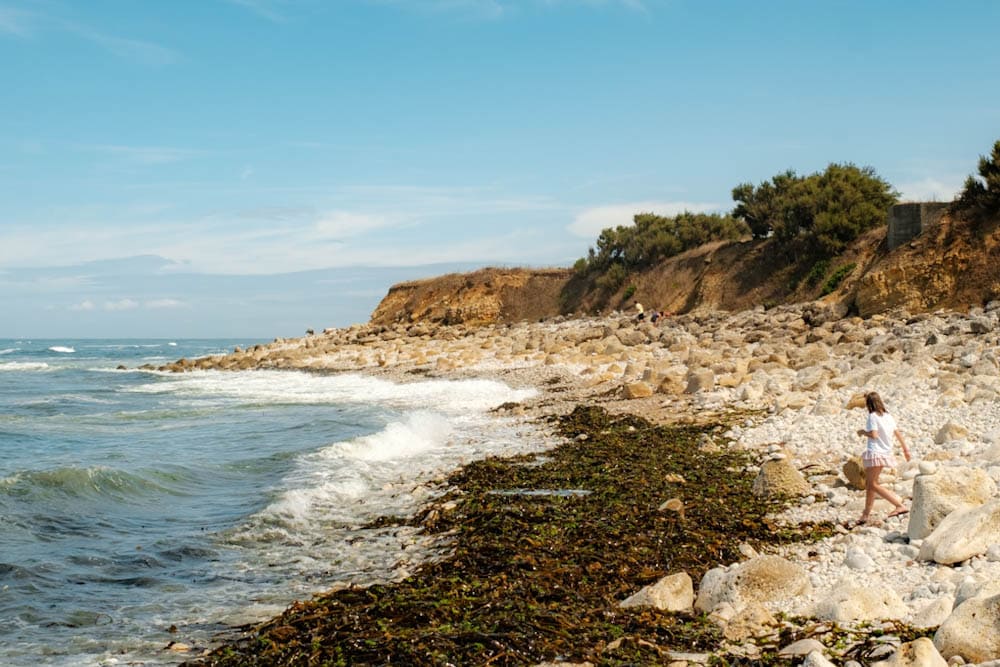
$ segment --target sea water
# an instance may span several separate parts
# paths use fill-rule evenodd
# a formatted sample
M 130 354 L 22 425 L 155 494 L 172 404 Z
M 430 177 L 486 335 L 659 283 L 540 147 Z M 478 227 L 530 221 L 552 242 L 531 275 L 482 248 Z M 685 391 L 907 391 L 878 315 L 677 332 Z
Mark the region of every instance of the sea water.
M 172 641 L 207 647 L 226 627 L 263 619 L 338 582 L 365 584 L 400 576 L 408 561 L 418 560 L 412 528 L 370 527 L 378 516 L 410 516 L 436 492 L 427 483 L 471 460 L 489 455 L 536 451 L 543 446 L 527 425 L 490 416 L 489 409 L 533 394 L 489 380 L 427 380 L 398 384 L 358 374 L 312 374 L 289 371 L 198 372 L 175 374 L 138 370 L 138 366 L 221 353 L 259 340 L 0 340 L 0 665 L 170 665 L 191 657 L 164 649 Z

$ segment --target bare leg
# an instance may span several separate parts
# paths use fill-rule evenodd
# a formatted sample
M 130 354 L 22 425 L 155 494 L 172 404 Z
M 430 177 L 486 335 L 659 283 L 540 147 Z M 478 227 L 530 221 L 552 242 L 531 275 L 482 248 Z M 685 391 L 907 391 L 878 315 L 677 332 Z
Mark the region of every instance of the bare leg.
M 906 509 L 903 503 L 897 496 L 887 489 L 879 484 L 879 477 L 883 468 L 882 466 L 875 466 L 866 469 L 866 496 L 865 507 L 862 515 L 860 521 L 864 522 L 868 520 L 875 500 L 876 494 L 894 505 L 894 509 L 889 516 L 894 516 L 902 513 Z

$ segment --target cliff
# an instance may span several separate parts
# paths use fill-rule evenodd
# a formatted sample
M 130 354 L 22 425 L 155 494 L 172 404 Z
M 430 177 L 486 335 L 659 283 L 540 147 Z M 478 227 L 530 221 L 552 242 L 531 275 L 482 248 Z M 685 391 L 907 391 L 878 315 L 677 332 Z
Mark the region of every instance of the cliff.
M 856 239 L 842 254 L 830 260 L 825 271 L 816 272 L 814 263 L 798 258 L 769 239 L 707 244 L 657 264 L 644 272 L 633 274 L 615 294 L 600 293 L 570 269 L 484 269 L 466 274 L 454 274 L 394 285 L 372 315 L 371 323 L 384 325 L 401 323 L 480 324 L 523 321 L 579 312 L 598 314 L 633 308 L 637 302 L 651 308 L 678 313 L 711 310 L 739 311 L 755 307 L 820 300 L 842 314 L 852 312 L 865 316 L 900 308 L 916 312 L 981 305 L 1000 298 L 1000 220 L 976 224 L 944 216 L 914 239 L 890 251 L 887 244 L 887 227 L 876 228 Z M 830 276 L 840 269 L 845 274 L 828 295 Z

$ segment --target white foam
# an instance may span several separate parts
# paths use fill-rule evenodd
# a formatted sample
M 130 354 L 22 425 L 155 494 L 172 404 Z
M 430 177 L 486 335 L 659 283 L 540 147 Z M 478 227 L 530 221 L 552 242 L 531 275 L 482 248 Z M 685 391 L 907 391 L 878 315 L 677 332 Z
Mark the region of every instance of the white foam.
M 51 369 L 48 364 L 43 362 L 11 362 L 7 363 L 0 363 L 0 372 L 9 371 L 47 371 Z
M 15 352 L 20 348 L 9 348 L 1 350 L 0 351 L 0 355 L 10 354 Z
M 74 353 L 77 351 L 73 347 L 63 346 L 52 346 L 47 349 L 52 352 L 71 354 L 69 353 Z
M 223 397 L 250 404 L 351 404 L 378 403 L 401 409 L 418 409 L 431 406 L 437 411 L 453 415 L 483 412 L 507 402 L 519 402 L 538 394 L 536 389 L 513 389 L 501 382 L 489 380 L 434 380 L 400 384 L 366 376 L 349 374 L 324 376 L 292 371 L 248 371 L 244 372 L 196 371 L 181 375 L 164 373 L 158 377 L 167 379 L 129 389 L 141 393 L 176 393 L 181 395 Z

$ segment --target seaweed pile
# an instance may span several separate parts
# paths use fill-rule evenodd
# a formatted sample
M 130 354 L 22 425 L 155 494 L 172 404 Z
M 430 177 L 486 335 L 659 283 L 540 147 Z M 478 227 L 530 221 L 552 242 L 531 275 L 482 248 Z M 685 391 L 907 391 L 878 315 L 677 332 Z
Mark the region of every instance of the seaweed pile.
M 655 426 L 635 416 L 613 416 L 598 407 L 581 407 L 555 421 L 566 442 L 543 455 L 484 460 L 469 465 L 448 478 L 450 493 L 411 521 L 450 539 L 451 556 L 423 567 L 402 583 L 339 590 L 294 604 L 280 616 L 246 630 L 243 636 L 189 665 L 529 665 L 544 661 L 589 661 L 598 665 L 656 664 L 669 651 L 713 652 L 723 640 L 717 627 L 699 615 L 669 613 L 647 608 L 620 608 L 620 601 L 665 575 L 685 570 L 696 582 L 709 568 L 741 559 L 737 548 L 742 541 L 755 546 L 829 535 L 830 526 L 781 527 L 768 518 L 781 504 L 752 495 L 747 452 L 698 446 L 723 426 Z M 667 499 L 675 499 L 672 512 L 659 509 Z

